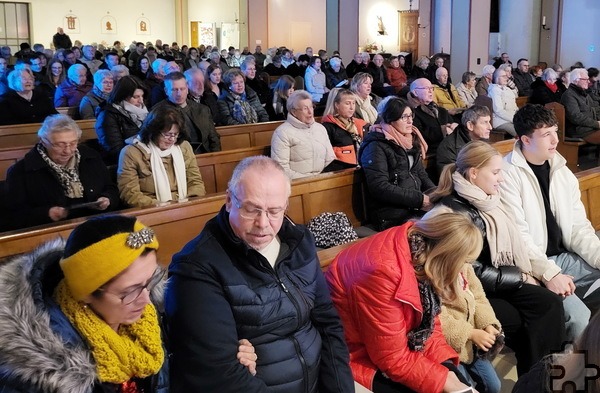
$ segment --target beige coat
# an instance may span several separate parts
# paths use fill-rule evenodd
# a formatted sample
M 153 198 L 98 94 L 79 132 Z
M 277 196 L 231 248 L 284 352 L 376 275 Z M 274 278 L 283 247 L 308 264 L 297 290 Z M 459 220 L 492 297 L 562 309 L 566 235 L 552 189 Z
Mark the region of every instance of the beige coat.
M 459 294 L 454 302 L 449 303 L 444 301 L 442 305 L 442 311 L 440 317 L 442 327 L 442 331 L 449 345 L 458 352 L 461 363 L 471 363 L 473 360 L 473 344 L 469 337 L 472 329 L 483 329 L 490 325 L 500 329 L 500 324 L 484 292 L 480 281 L 476 276 L 471 264 L 465 263 L 460 275 L 466 279 L 466 288 Z
M 118 172 L 118 186 L 121 200 L 128 205 L 134 207 L 140 207 L 149 206 L 157 203 L 154 181 L 152 174 L 150 160 L 150 155 L 139 146 L 133 145 L 129 145 L 121 150 L 119 161 Z M 198 196 L 202 196 L 206 194 L 204 185 L 192 147 L 187 141 L 183 141 L 180 145 L 185 163 L 188 193 L 187 197 Z M 180 198 L 177 193 L 177 185 L 174 168 L 172 162 L 172 156 L 161 158 L 167 172 L 172 193 L 172 200 L 176 201 Z

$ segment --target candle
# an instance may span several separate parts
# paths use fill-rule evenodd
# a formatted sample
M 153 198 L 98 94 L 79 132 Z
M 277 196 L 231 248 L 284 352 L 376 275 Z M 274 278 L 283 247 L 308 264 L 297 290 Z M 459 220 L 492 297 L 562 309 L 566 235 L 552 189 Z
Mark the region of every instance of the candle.
M 544 25 L 545 27 L 546 23 L 546 18 L 547 17 L 543 16 L 542 21 L 542 25 Z
M 420 26 L 420 15 L 418 18 L 418 23 Z

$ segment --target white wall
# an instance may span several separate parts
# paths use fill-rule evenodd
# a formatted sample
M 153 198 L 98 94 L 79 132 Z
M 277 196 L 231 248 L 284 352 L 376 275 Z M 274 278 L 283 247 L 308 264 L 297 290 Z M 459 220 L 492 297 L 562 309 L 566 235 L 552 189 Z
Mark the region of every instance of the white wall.
M 298 1 L 268 0 L 268 39 L 270 47 L 277 46 L 285 46 L 294 50 L 295 53 L 304 53 L 306 47 L 311 46 L 315 53 L 320 49 L 326 49 L 326 2 L 323 0 L 300 0 Z M 267 51 L 263 44 L 263 52 Z M 338 48 L 329 48 L 333 50 Z
M 436 0 L 434 7 L 434 19 L 435 23 L 432 27 L 433 41 L 433 46 L 431 49 L 431 55 L 438 53 L 451 53 L 452 23 L 452 2 L 445 0 Z M 463 16 L 462 20 L 457 20 L 457 24 L 460 23 L 464 24 L 467 19 Z
M 41 43 L 49 47 L 58 26 L 62 26 L 70 37 L 72 41 L 79 40 L 84 44 L 93 42 L 100 43 L 104 41 L 111 46 L 115 40 L 119 40 L 126 46 L 134 40 L 146 42 L 161 39 L 165 43 L 170 43 L 175 40 L 175 12 L 173 2 L 168 0 L 147 0 L 143 3 L 130 1 L 110 0 L 95 1 L 89 0 L 27 0 L 31 3 L 32 43 Z M 115 34 L 102 34 L 101 21 L 108 11 L 116 21 L 116 26 L 113 26 Z M 75 14 L 79 19 L 79 34 L 67 31 L 63 18 L 69 14 Z M 143 16 L 151 22 L 149 35 L 136 35 L 136 28 L 138 19 Z
M 596 0 L 571 0 L 563 3 L 562 18 L 562 29 L 560 41 L 560 47 L 559 62 L 563 67 L 567 68 L 577 61 L 581 61 L 587 68 L 600 66 L 600 37 L 598 33 L 598 24 L 600 20 L 600 2 Z M 546 22 L 550 26 L 550 20 Z
M 195 21 L 205 23 L 215 23 L 217 30 L 217 37 L 220 37 L 221 29 L 221 23 L 235 23 L 236 18 L 240 22 L 246 22 L 241 19 L 246 15 L 240 15 L 240 9 L 239 0 L 218 0 L 214 1 L 198 0 L 188 0 L 188 15 L 189 21 Z M 246 25 L 240 25 L 238 30 L 245 30 L 244 34 L 247 35 Z M 217 43 L 220 44 L 219 38 L 217 38 Z M 233 46 L 239 46 L 239 37 L 238 40 L 238 44 Z M 191 42 L 190 38 L 187 43 Z M 245 14 L 245 9 L 243 13 Z
M 507 52 L 516 67 L 516 61 L 520 58 L 528 58 L 531 64 L 537 64 L 539 56 L 539 32 L 541 17 L 540 13 L 541 7 L 541 0 L 502 0 L 500 4 L 500 34 L 490 34 L 489 54 L 491 58 L 498 55 L 503 52 Z M 580 0 L 569 0 L 569 4 L 575 2 Z M 590 0 L 591 3 L 596 0 Z
M 359 46 L 363 47 L 368 43 L 376 43 L 380 46 L 382 45 L 385 52 L 395 54 L 399 52 L 398 31 L 398 10 L 409 10 L 409 0 L 389 0 L 385 1 L 379 0 L 360 0 L 359 5 Z M 377 34 L 378 26 L 378 16 L 381 16 L 385 27 L 387 34 L 382 36 Z M 418 10 L 419 6 L 419 1 L 413 1 L 413 10 Z M 424 23 L 423 18 L 421 23 Z

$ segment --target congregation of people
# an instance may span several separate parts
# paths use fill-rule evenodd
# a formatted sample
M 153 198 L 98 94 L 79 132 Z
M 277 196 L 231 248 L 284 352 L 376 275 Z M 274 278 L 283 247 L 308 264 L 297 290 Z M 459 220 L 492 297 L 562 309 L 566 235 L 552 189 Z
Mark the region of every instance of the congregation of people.
M 0 62 L 0 125 L 41 123 L 38 143 L 8 170 L 1 199 L 2 230 L 18 230 L 93 215 L 73 230 L 66 241 L 55 241 L 0 265 L 0 392 L 92 391 L 133 393 L 152 392 L 354 392 L 355 381 L 376 393 L 501 392 L 501 380 L 491 362 L 505 345 L 514 351 L 518 378 L 514 392 L 551 392 L 551 366 L 561 364 L 565 381 L 586 377 L 563 344 L 574 343 L 575 352 L 597 348 L 600 325 L 600 239 L 586 216 L 577 180 L 558 151 L 558 119 L 544 104 L 557 101 L 565 107 L 566 134 L 592 144 L 600 144 L 600 72 L 595 68 L 536 65 L 523 58 L 514 66 L 505 52 L 479 76 L 467 69 L 453 85 L 448 56 L 419 57 L 411 69 L 405 57 L 359 52 L 346 65 L 338 52 L 296 52 L 288 48 L 225 49 L 134 42 L 126 51 L 117 40 L 112 48 L 73 43 L 60 27 L 53 39 L 54 51 L 25 43 L 14 57 L 2 47 Z M 221 209 L 171 261 L 166 271 L 157 264 L 159 241 L 151 229 L 135 219 L 117 214 L 124 208 L 146 208 L 208 195 L 195 156 L 222 150 L 219 126 L 239 126 L 281 120 L 271 137 L 270 156 L 247 157 L 234 168 Z M 352 167 L 362 180 L 369 237 L 341 251 L 322 273 L 312 232 L 288 218 L 292 181 Z M 82 142 L 78 119 L 95 119 L 96 143 Z M 515 143 L 505 158 L 489 141 L 492 131 Z M 592 380 L 590 392 L 600 392 L 600 380 Z M 517 98 L 527 96 L 528 104 L 518 107 Z

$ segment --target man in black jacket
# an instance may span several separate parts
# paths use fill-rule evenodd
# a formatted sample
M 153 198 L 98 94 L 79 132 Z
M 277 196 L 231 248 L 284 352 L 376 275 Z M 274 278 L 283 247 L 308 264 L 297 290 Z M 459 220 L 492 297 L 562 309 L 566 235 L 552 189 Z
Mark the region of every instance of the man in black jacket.
M 174 257 L 169 269 L 170 279 L 165 298 L 171 360 L 171 392 L 234 392 L 311 393 L 354 392 L 354 385 L 340 319 L 332 303 L 317 257 L 313 238 L 305 227 L 293 224 L 285 215 L 291 188 L 290 182 L 281 166 L 267 156 L 245 158 L 234 170 L 227 192 L 226 202 L 217 216 L 208 222 L 202 232 Z M 247 339 L 254 345 L 257 356 L 257 373 L 254 377 L 236 359 L 239 339 Z

